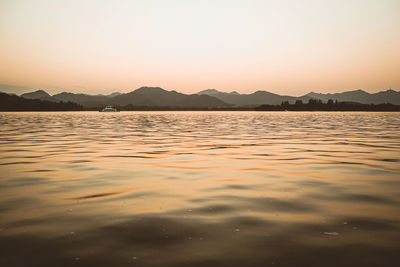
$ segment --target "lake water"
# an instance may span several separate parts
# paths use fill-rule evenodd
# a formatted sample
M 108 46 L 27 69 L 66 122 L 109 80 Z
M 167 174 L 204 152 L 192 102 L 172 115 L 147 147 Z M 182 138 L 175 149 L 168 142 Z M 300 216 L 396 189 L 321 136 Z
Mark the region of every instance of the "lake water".
M 322 112 L 124 112 L 116 113 L 82 112 L 33 112 L 29 113 L 0 113 L 0 266 L 271 266 L 400 266 L 400 113 Z

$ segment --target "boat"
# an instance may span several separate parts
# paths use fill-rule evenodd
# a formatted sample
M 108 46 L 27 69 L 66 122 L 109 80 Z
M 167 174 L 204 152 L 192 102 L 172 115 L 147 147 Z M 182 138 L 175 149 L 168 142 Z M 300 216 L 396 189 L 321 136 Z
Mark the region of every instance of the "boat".
M 101 112 L 119 112 L 117 109 L 111 106 L 107 106 L 100 111 Z

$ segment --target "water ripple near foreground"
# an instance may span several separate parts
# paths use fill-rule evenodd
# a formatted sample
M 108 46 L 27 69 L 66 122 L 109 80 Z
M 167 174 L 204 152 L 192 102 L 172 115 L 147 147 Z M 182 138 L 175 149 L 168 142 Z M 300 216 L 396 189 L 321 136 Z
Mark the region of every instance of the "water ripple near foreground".
M 123 112 L 112 114 L 93 112 L 0 113 L 0 266 L 7 266 L 207 266 L 398 266 L 400 229 L 400 113 L 326 112 Z

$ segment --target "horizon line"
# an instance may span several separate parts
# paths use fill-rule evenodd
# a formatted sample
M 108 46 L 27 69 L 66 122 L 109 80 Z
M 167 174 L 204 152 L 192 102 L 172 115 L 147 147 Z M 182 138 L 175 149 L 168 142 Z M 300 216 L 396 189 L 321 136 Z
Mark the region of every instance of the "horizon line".
M 207 90 L 216 90 L 222 93 L 233 93 L 235 92 L 242 95 L 248 95 L 260 91 L 268 92 L 282 96 L 290 96 L 301 97 L 311 93 L 324 94 L 333 94 L 349 92 L 356 91 L 363 91 L 367 93 L 372 94 L 392 90 L 400 93 L 400 90 L 396 90 L 391 87 L 387 89 L 378 89 L 373 91 L 359 88 L 357 89 L 341 90 L 333 92 L 320 92 L 316 90 L 311 90 L 304 94 L 298 95 L 281 94 L 277 92 L 271 90 L 261 89 L 255 89 L 254 91 L 245 93 L 238 92 L 238 90 L 227 91 L 223 91 L 215 88 L 208 88 L 199 90 L 194 93 L 188 93 L 179 91 L 175 89 L 166 89 L 160 86 L 146 86 L 148 85 L 141 86 L 135 89 L 106 89 L 102 90 L 100 89 L 98 93 L 94 92 L 85 92 L 74 90 L 58 87 L 53 88 L 37 87 L 29 87 L 25 86 L 17 85 L 6 84 L 0 83 L 0 92 L 15 94 L 19 96 L 26 93 L 30 93 L 41 90 L 44 91 L 52 96 L 57 94 L 64 93 L 82 94 L 89 95 L 109 95 L 115 93 L 119 93 L 124 94 L 129 93 L 141 88 L 160 88 L 167 91 L 175 91 L 179 93 L 186 94 L 197 94 L 200 92 Z M 10 86 L 10 89 L 6 88 Z

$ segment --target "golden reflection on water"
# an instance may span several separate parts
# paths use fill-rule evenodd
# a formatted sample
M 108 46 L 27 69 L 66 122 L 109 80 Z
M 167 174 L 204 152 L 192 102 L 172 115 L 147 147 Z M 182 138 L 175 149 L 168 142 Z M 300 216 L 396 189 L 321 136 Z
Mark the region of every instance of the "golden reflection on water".
M 394 254 L 399 248 L 395 240 L 399 238 L 400 206 L 400 113 L 325 112 L 122 112 L 115 114 L 91 112 L 27 113 L 0 113 L 0 240 L 16 243 L 22 254 L 26 253 L 22 244 L 14 240 L 30 237 L 23 242 L 35 244 L 55 244 L 54 255 L 46 260 L 32 257 L 37 264 L 48 265 L 61 260 L 67 264 L 77 253 L 83 265 L 97 265 L 96 257 L 106 250 L 118 266 L 132 261 L 131 252 L 114 248 L 111 244 L 135 250 L 143 265 L 216 264 L 263 265 L 272 261 L 291 266 L 291 259 L 278 258 L 289 251 L 297 250 L 292 260 L 309 265 L 320 265 L 323 259 L 311 261 L 310 251 L 321 249 L 321 257 L 327 253 L 323 248 L 334 248 L 339 251 L 357 245 L 354 254 L 368 252 L 370 256 L 386 261 L 387 266 L 392 264 Z M 84 252 L 86 244 L 101 237 L 110 241 L 95 246 L 92 252 Z M 65 238 L 70 238 L 71 232 L 81 241 L 69 244 Z M 165 242 L 165 225 L 174 230 Z M 346 258 L 348 264 L 361 264 L 360 259 Z M 126 238 L 119 234 L 126 231 L 137 234 Z M 274 244 L 275 248 L 268 253 L 262 247 Z M 167 258 L 166 249 L 174 249 L 174 255 Z M 250 248 L 236 253 L 244 243 Z M 17 260 L 5 257 L 5 265 Z M 288 240 L 290 247 L 280 244 L 282 240 Z M 204 243 L 192 243 L 194 236 Z M 329 264 L 341 264 L 339 257 Z M 264 235 L 275 238 L 266 240 Z M 366 260 L 367 265 L 375 262 Z M 103 255 L 100 260 L 109 259 Z

